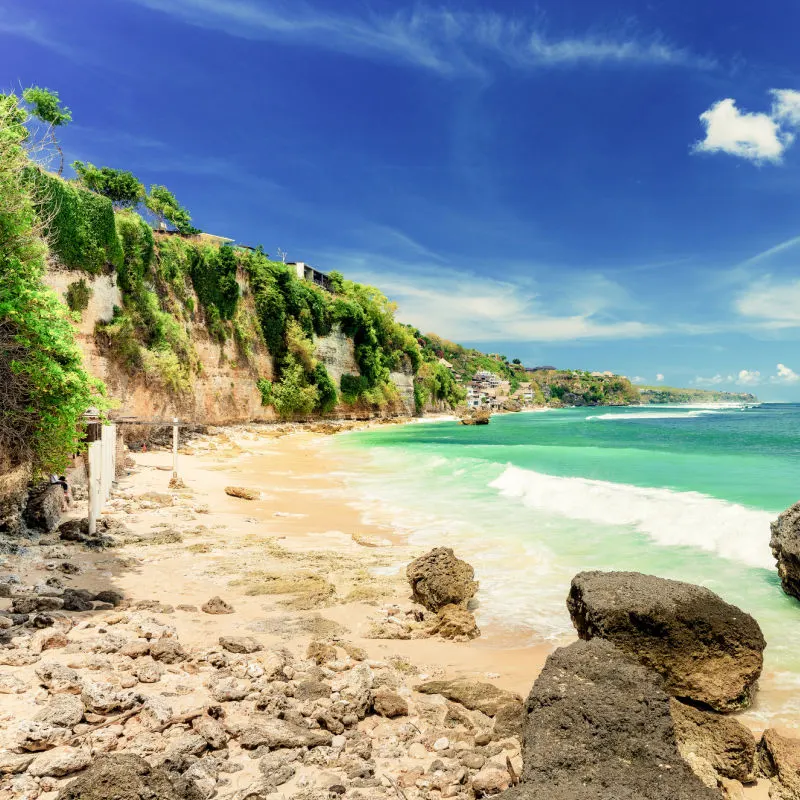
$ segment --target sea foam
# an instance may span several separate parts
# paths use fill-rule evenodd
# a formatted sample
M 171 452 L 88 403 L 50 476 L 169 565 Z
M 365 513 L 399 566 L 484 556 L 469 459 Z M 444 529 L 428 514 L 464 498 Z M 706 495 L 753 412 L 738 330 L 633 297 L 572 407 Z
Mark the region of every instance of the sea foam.
M 708 496 L 697 492 L 681 492 L 660 488 L 645 488 L 582 478 L 552 476 L 509 465 L 490 485 L 507 497 L 518 498 L 529 508 L 598 524 L 630 526 L 661 546 L 678 546 L 698 548 L 750 566 L 774 569 L 774 563 L 768 544 L 772 514 Z

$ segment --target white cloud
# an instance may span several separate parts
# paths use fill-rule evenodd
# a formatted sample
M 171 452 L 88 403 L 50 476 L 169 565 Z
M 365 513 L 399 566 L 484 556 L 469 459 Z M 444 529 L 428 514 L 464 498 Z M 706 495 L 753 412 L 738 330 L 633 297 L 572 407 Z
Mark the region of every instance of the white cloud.
M 718 372 L 717 374 L 709 378 L 698 377 L 694 379 L 693 384 L 700 386 L 714 386 L 726 383 L 732 383 L 734 379 L 733 375 L 724 376 Z
M 640 376 L 636 376 L 632 378 L 631 377 L 631 382 L 635 384 L 646 384 L 648 380 L 644 377 Z
M 800 279 L 784 281 L 775 281 L 769 276 L 764 276 L 753 283 L 735 298 L 735 309 L 742 315 L 760 320 L 763 327 L 776 329 L 785 328 L 800 327 Z
M 656 376 L 656 382 L 662 382 L 665 380 L 665 376 L 663 374 L 659 373 Z
M 738 374 L 736 381 L 737 384 L 743 386 L 753 386 L 758 385 L 761 381 L 761 374 L 758 370 L 750 371 L 743 368 Z
M 770 90 L 773 97 L 772 117 L 777 120 L 788 124 L 794 127 L 800 127 L 800 92 L 793 90 L 784 89 L 782 90 Z
M 790 368 L 783 364 L 779 363 L 777 366 L 777 374 L 770 378 L 771 383 L 780 384 L 792 384 L 800 382 L 800 375 Z
M 188 24 L 218 30 L 246 39 L 300 42 L 359 57 L 374 57 L 408 63 L 443 74 L 484 73 L 488 61 L 494 60 L 519 68 L 584 64 L 620 63 L 711 68 L 716 62 L 671 45 L 657 37 L 635 37 L 627 34 L 593 35 L 558 38 L 549 37 L 539 26 L 496 13 L 456 11 L 419 5 L 387 14 L 366 11 L 362 14 L 328 11 L 324 4 L 314 7 L 300 0 L 280 6 L 247 0 L 129 0 L 146 7 L 178 17 Z

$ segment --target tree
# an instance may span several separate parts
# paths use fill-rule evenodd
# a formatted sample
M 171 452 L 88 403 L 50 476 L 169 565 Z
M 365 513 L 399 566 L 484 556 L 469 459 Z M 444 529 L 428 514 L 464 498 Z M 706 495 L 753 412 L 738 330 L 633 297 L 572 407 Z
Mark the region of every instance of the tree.
M 119 170 L 108 167 L 97 168 L 93 164 L 76 161 L 72 165 L 81 182 L 86 188 L 111 200 L 118 209 L 134 207 L 145 198 L 145 192 L 143 184 L 129 171 Z
M 54 145 L 59 153 L 60 159 L 58 175 L 62 175 L 64 163 L 64 155 L 55 135 L 55 128 L 65 125 L 72 120 L 71 111 L 66 107 L 61 105 L 58 93 L 48 89 L 34 86 L 23 91 L 23 99 L 30 107 L 30 113 L 35 117 L 49 126 L 49 132 Z
M 521 365 L 521 360 L 518 358 L 514 358 L 512 361 L 513 364 L 517 365 Z
M 149 193 L 145 199 L 145 205 L 156 217 L 161 225 L 168 221 L 180 232 L 185 233 L 197 232 L 191 225 L 191 217 L 188 211 L 179 204 L 174 194 L 163 185 L 151 185 Z

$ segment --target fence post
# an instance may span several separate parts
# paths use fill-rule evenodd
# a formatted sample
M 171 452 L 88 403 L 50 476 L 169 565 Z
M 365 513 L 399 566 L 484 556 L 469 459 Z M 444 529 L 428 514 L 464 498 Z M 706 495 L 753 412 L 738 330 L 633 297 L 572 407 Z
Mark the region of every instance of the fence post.
M 173 476 L 177 481 L 178 475 L 178 441 L 179 431 L 178 418 L 173 418 Z

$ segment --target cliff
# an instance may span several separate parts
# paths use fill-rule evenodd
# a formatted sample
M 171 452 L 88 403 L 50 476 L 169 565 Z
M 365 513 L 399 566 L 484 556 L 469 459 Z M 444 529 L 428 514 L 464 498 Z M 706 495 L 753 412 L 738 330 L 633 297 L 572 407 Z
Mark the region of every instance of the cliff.
M 704 403 L 751 403 L 758 402 L 757 397 L 750 393 L 739 393 L 710 390 L 677 388 L 662 386 L 641 386 L 639 392 L 642 404 L 681 404 Z

